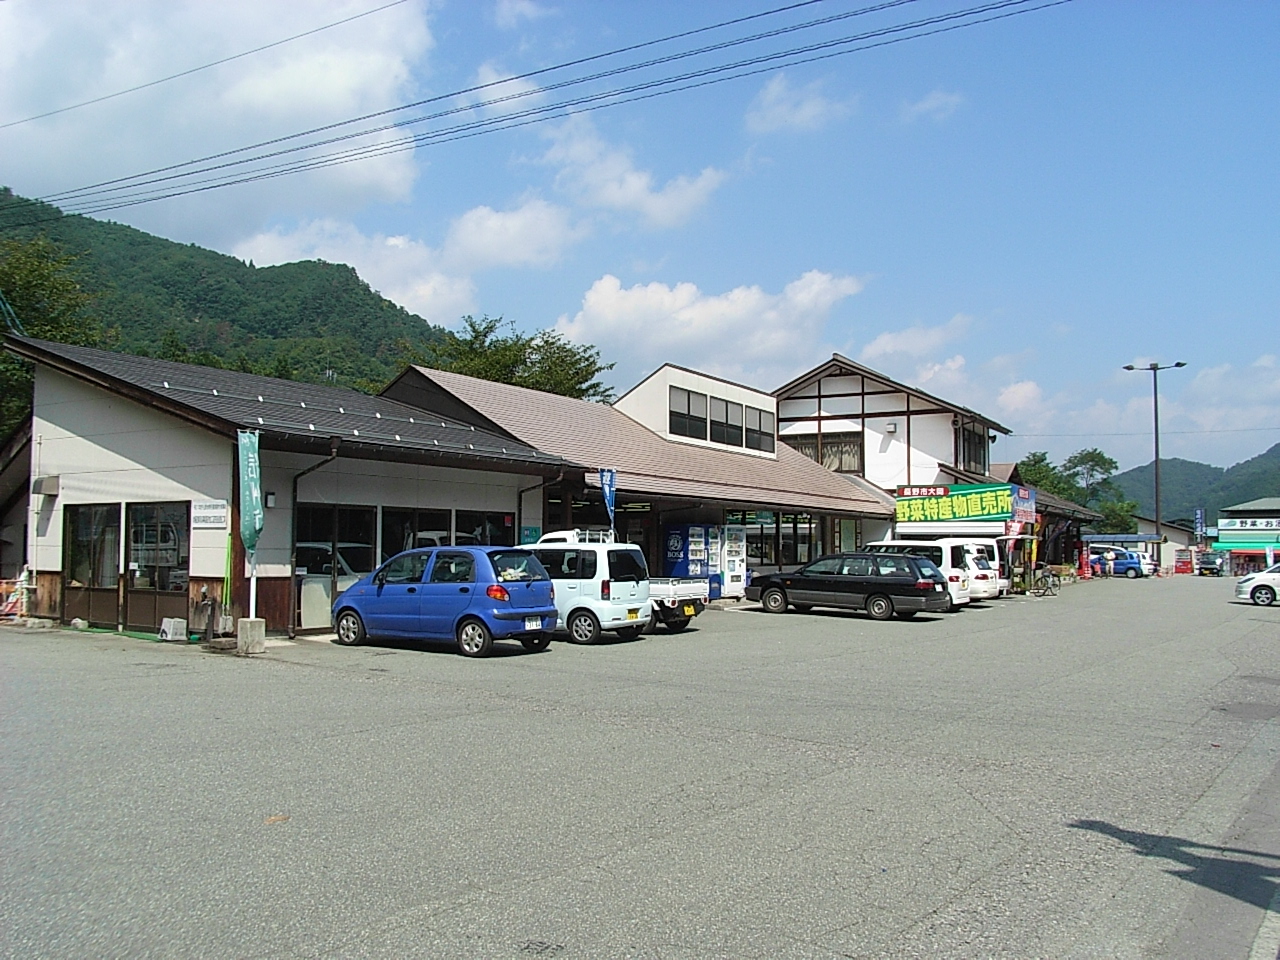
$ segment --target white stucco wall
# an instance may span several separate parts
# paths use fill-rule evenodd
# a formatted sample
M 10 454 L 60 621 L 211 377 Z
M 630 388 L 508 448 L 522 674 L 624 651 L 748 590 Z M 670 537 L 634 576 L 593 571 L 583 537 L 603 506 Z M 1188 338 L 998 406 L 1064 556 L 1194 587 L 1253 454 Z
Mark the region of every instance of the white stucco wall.
M 930 484 L 944 481 L 938 466 L 953 464 L 955 455 L 953 417 L 951 412 L 935 414 L 911 414 L 909 456 L 905 392 L 880 393 L 859 397 L 837 396 L 841 394 L 889 389 L 889 385 L 870 377 L 847 376 L 826 378 L 801 388 L 778 403 L 779 418 L 814 418 L 780 424 L 780 434 L 784 436 L 814 435 L 818 432 L 817 416 L 821 411 L 823 434 L 864 430 L 864 477 L 885 490 L 908 484 Z M 917 408 L 929 402 L 915 397 L 911 404 Z
M 299 480 L 299 502 L 360 506 L 487 511 L 517 513 L 518 490 L 538 486 L 540 478 L 522 475 L 354 459 L 340 458 Z M 266 451 L 262 452 L 263 493 L 276 493 L 276 507 L 266 509 L 266 521 L 257 549 L 260 576 L 288 576 L 290 572 L 292 478 L 295 474 L 321 461 L 322 457 Z M 542 525 L 540 487 L 524 497 L 524 509 L 516 520 L 517 525 Z M 377 530 L 381 533 L 381 514 Z
M 209 500 L 229 500 L 234 446 L 230 440 L 39 365 L 36 369 L 31 476 L 60 476 L 58 497 L 32 496 L 28 556 L 37 570 L 57 571 L 62 565 L 62 508 L 69 504 Z M 227 530 L 194 530 L 191 539 L 190 575 L 197 577 L 224 576 Z
M 726 451 L 775 459 L 775 453 L 738 447 L 669 434 L 670 395 L 669 388 L 673 386 L 762 410 L 777 415 L 777 405 L 774 397 L 770 394 L 722 381 L 712 377 L 664 365 L 616 402 L 615 408 L 655 432 L 670 440 Z

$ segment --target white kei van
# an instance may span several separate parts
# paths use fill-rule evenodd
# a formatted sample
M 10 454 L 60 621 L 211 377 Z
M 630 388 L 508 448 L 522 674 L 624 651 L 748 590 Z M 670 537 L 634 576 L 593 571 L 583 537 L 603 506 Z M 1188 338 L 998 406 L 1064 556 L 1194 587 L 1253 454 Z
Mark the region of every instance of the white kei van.
M 609 531 L 573 530 L 548 533 L 530 548 L 546 569 L 554 584 L 558 618 L 557 629 L 567 631 L 572 642 L 583 644 L 597 643 L 603 631 L 613 631 L 626 640 L 637 637 L 649 622 L 652 612 L 648 569 L 642 549 L 635 544 L 616 542 Z
M 971 602 L 970 579 L 971 572 L 967 557 L 972 551 L 968 540 L 948 538 L 930 541 L 922 540 L 886 540 L 866 544 L 862 549 L 868 552 L 887 552 L 925 557 L 933 562 L 947 578 L 952 611 Z
M 998 591 L 1000 595 L 1007 594 L 1010 588 L 1010 573 L 1008 560 L 999 542 L 993 538 L 966 538 L 966 542 L 974 546 L 976 552 L 985 557 L 995 572 L 997 580 Z

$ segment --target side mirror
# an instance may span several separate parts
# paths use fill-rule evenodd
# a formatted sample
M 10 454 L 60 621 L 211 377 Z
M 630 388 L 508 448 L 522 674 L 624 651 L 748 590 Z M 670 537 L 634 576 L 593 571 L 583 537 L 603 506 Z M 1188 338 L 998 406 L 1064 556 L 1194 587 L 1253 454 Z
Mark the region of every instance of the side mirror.
M 385 571 L 379 571 L 374 576 L 373 580 L 374 584 L 380 587 L 386 584 L 386 575 Z

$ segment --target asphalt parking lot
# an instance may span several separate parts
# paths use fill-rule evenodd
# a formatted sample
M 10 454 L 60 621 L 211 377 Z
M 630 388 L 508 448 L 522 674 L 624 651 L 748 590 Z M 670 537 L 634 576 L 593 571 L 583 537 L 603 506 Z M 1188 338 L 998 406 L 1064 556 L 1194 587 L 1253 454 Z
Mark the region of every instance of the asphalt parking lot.
M 956 615 L 877 623 L 850 613 L 769 616 L 753 608 L 703 614 L 688 632 L 583 648 L 560 642 L 538 655 L 510 646 L 489 660 L 469 661 L 440 646 L 295 644 L 248 660 L 110 636 L 1 630 L 0 948 L 5 956 L 787 958 L 869 957 L 1276 957 L 1280 928 L 1273 906 L 1280 864 L 1280 610 L 1230 603 L 1234 580 L 1179 579 L 1080 583 L 1056 598 L 1003 600 Z

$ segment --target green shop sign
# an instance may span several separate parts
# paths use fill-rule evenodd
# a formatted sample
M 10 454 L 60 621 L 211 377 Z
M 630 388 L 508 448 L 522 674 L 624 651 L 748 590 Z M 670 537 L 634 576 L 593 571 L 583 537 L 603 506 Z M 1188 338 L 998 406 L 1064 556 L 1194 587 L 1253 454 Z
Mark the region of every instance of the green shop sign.
M 896 502 L 896 521 L 901 522 L 931 522 L 965 520 L 996 521 L 1013 519 L 1014 513 L 1013 488 L 1007 484 L 979 485 L 968 485 L 899 487 Z

